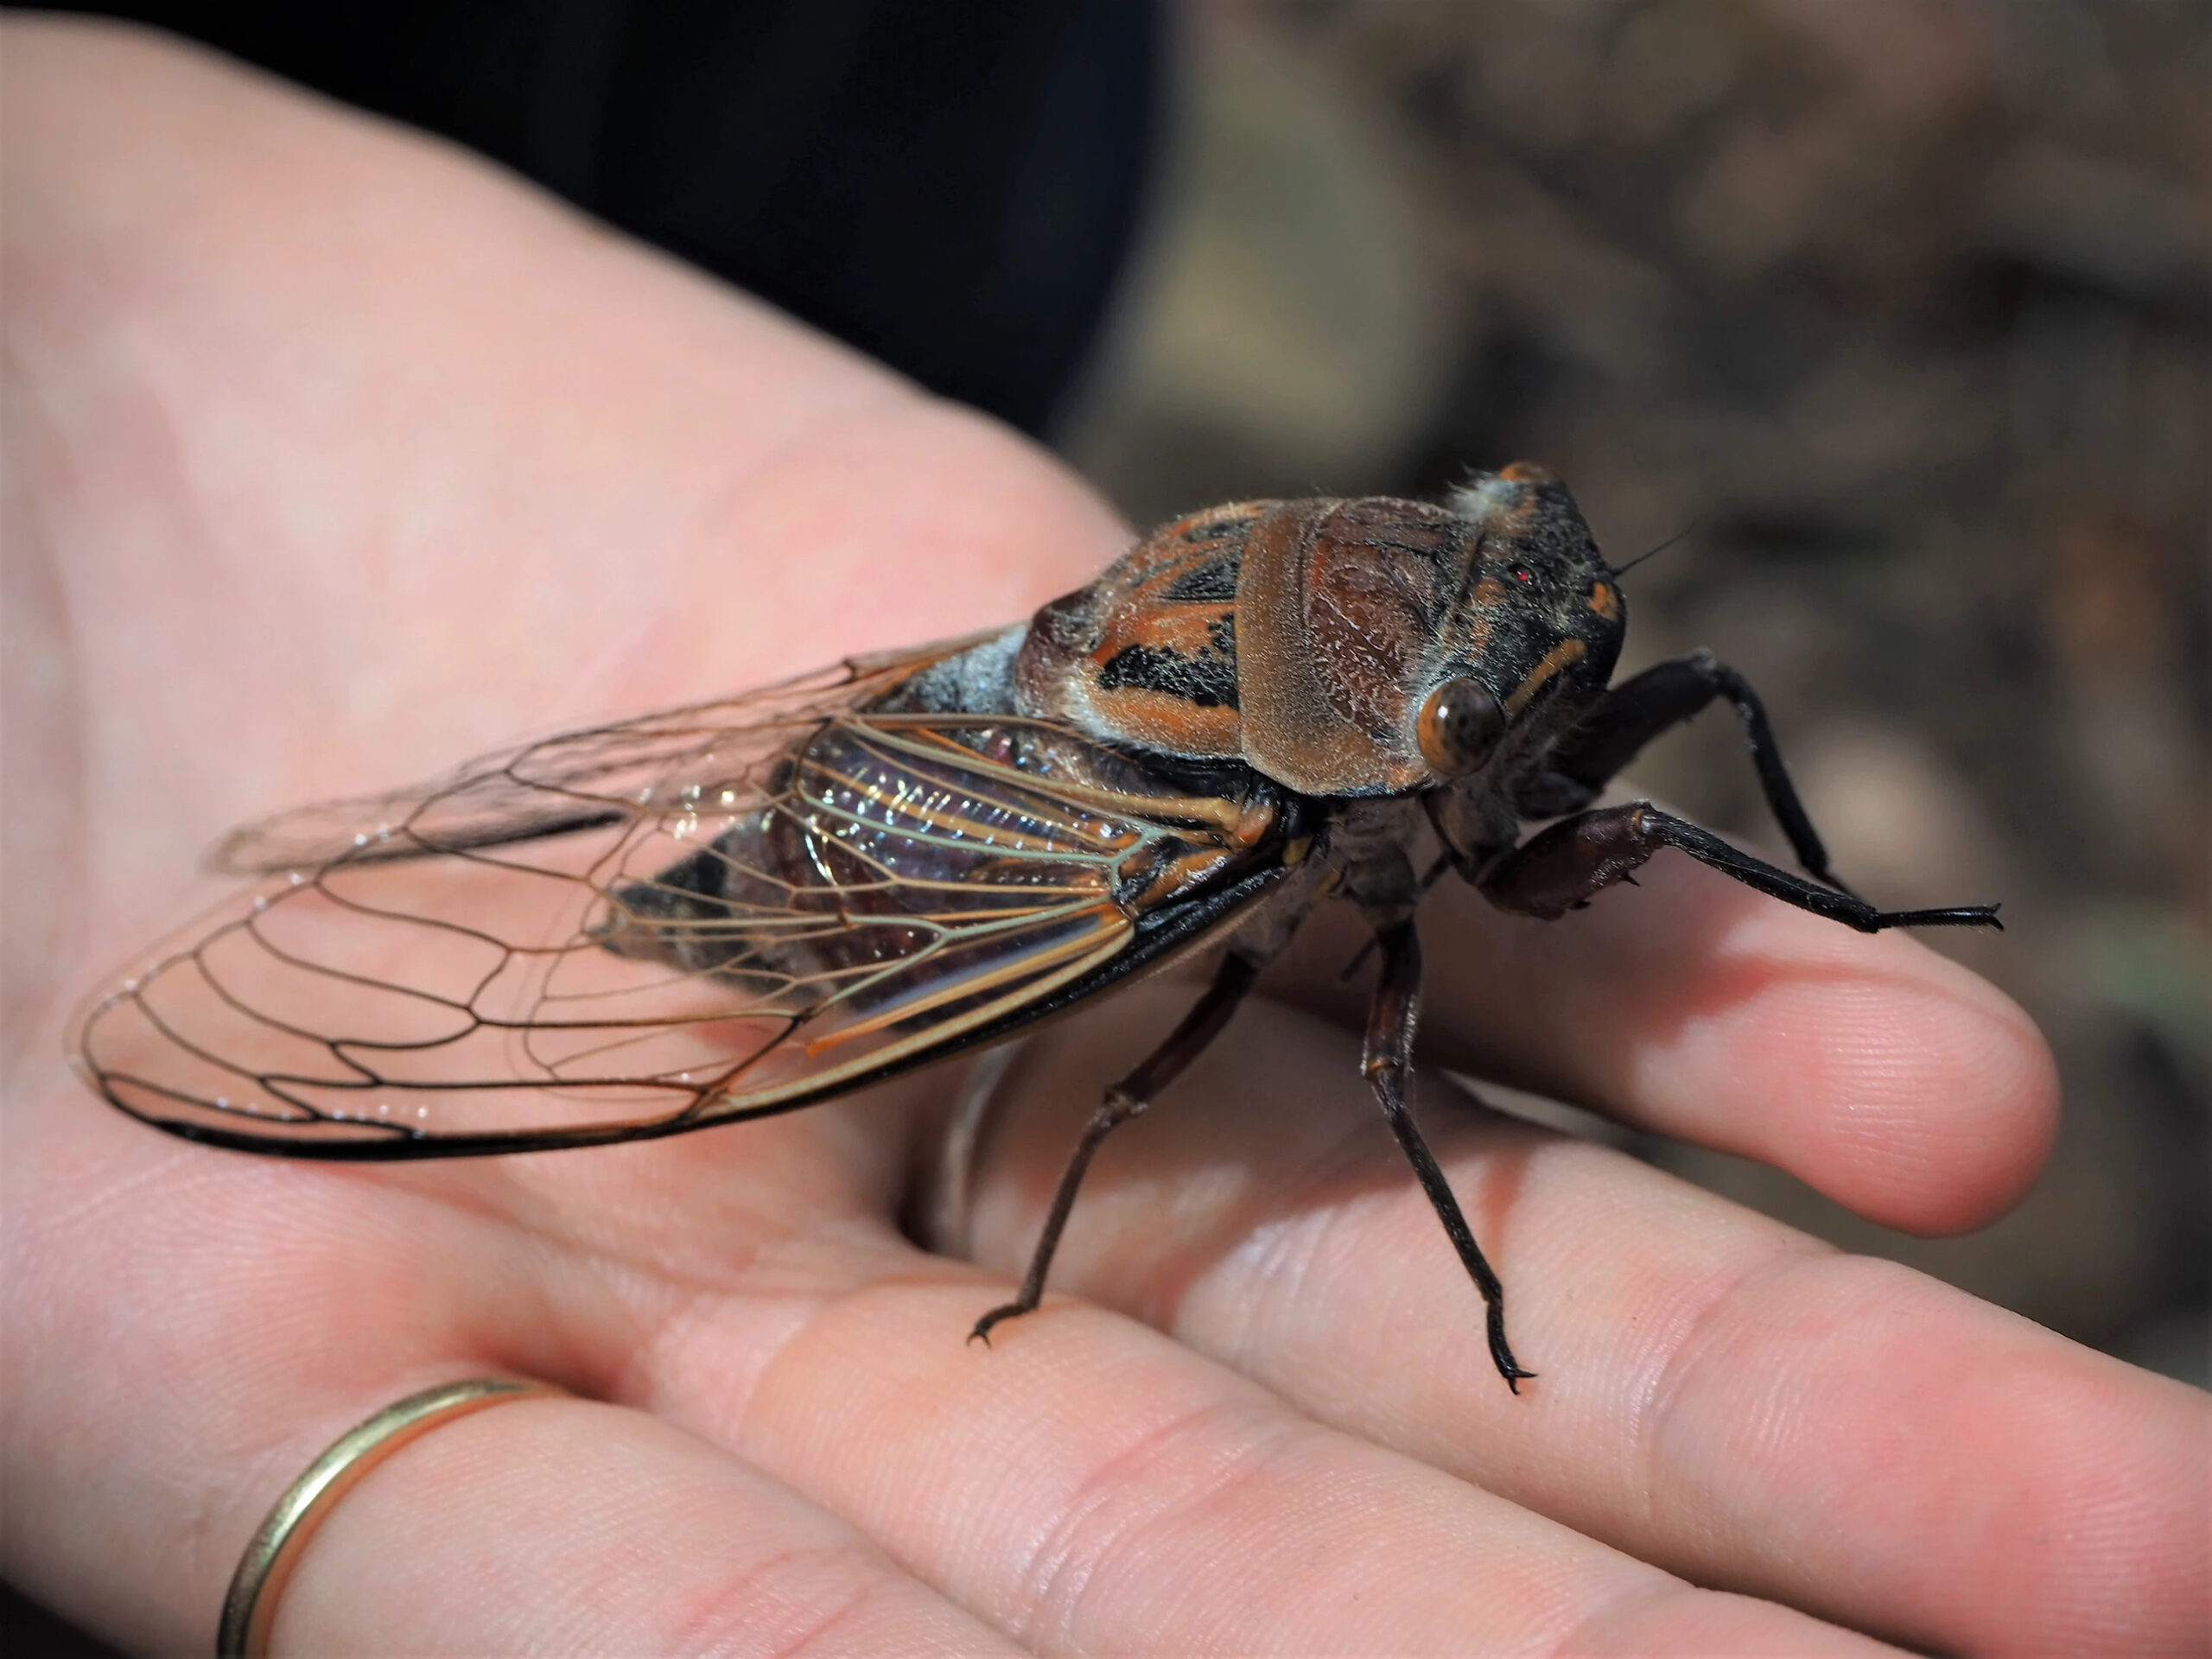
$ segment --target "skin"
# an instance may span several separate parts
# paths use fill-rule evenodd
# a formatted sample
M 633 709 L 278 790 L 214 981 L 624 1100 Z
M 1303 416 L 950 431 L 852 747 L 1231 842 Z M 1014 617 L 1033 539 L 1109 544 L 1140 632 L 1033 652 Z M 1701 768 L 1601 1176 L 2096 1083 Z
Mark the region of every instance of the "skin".
M 1770 1160 L 1882 1222 L 1931 1231 L 1978 1225 L 2018 1198 L 2050 1144 L 2056 1089 L 2042 1039 L 2002 995 L 1907 938 L 1853 936 L 1673 858 L 1555 925 L 1500 918 L 1455 887 L 1427 908 L 1428 1133 L 1509 1288 L 1516 1346 L 1541 1377 L 1512 1397 L 1484 1353 L 1479 1306 L 1370 1103 L 1333 976 L 1352 942 L 1340 920 L 1319 927 L 1208 1058 L 1101 1157 L 1040 1313 L 972 1347 L 961 1338 L 1017 1276 L 1077 1122 L 1192 994 L 1162 980 L 1039 1035 L 1015 1059 L 978 1173 L 968 1263 L 921 1250 L 897 1224 L 962 1068 L 761 1124 L 588 1154 L 383 1168 L 292 1164 L 188 1146 L 102 1108 L 64 1068 L 61 1022 L 108 969 L 219 890 L 195 861 L 230 822 L 305 798 L 398 784 L 508 738 L 733 689 L 843 654 L 1004 620 L 1086 579 L 1128 532 L 1048 455 L 750 302 L 595 229 L 487 166 L 152 37 L 99 26 L 10 22 L 5 59 L 7 867 L 4 1571 L 36 1598 L 130 1649 L 200 1649 L 239 1549 L 274 1497 L 340 1431 L 410 1390 L 492 1371 L 553 1379 L 580 1397 L 503 1406 L 437 1429 L 365 1478 L 306 1550 L 276 1618 L 276 1651 L 1861 1651 L 1885 1639 L 1956 1653 L 2201 1650 L 2206 1640 L 2206 1400 L 1891 1264 L 1848 1257 L 1604 1149 L 1492 1117 L 1455 1096 L 1440 1065 L 1508 1076 L 1636 1123 Z

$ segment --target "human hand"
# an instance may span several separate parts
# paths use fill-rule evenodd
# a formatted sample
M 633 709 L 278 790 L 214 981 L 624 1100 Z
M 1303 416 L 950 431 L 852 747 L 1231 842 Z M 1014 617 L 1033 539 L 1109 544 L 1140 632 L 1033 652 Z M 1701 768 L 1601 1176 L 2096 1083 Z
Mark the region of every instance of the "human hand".
M 227 823 L 301 800 L 405 782 L 510 737 L 740 688 L 845 654 L 1012 620 L 1090 575 L 1125 532 L 1047 457 L 756 306 L 594 230 L 478 163 L 127 31 L 14 22 L 6 56 L 8 368 L 7 1573 L 37 1597 L 129 1646 L 197 1647 L 244 1542 L 276 1494 L 344 1428 L 415 1388 L 487 1372 L 550 1378 L 582 1397 L 511 1406 L 442 1427 L 366 1478 L 315 1536 L 278 1610 L 276 1650 L 1103 1649 L 1852 1651 L 1866 1631 L 1952 1651 L 2177 1649 L 2205 1640 L 2206 1401 L 1892 1265 L 1847 1257 L 1608 1151 L 1456 1107 L 1439 1066 L 1503 1075 L 1650 1128 L 1771 1160 L 1877 1219 L 1928 1230 L 1973 1226 L 2017 1197 L 2049 1146 L 2055 1089 L 2040 1039 L 2000 995 L 1907 938 L 1849 934 L 1672 860 L 1558 925 L 1498 917 L 1454 886 L 1427 908 L 1429 1135 L 1510 1288 L 1516 1346 L 1540 1378 L 1515 1398 L 1488 1364 L 1478 1304 L 1367 1096 L 1333 976 L 1351 942 L 1324 921 L 1193 1072 L 1100 1158 L 1039 1312 L 975 1347 L 962 1338 L 1022 1266 L 1077 1122 L 1192 994 L 1149 985 L 1033 1038 L 1003 1080 L 967 1227 L 977 1267 L 922 1252 L 899 1225 L 960 1067 L 778 1120 L 592 1153 L 397 1167 L 301 1165 L 184 1145 L 99 1106 L 61 1064 L 69 1004 L 213 889 L 195 861 Z

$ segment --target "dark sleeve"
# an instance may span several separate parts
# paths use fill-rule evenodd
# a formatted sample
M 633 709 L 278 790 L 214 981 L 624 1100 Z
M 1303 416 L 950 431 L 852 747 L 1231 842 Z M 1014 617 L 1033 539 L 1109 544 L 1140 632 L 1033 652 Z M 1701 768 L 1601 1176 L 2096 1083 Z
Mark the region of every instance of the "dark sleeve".
M 511 167 L 617 227 L 659 245 L 841 337 L 930 386 L 1034 431 L 1046 425 L 1095 334 L 1137 218 L 1159 111 L 1160 21 L 1155 0 L 963 0 L 955 6 L 883 0 L 476 0 L 308 6 L 236 0 L 96 0 L 92 9 L 168 29 L 347 102 L 447 136 Z

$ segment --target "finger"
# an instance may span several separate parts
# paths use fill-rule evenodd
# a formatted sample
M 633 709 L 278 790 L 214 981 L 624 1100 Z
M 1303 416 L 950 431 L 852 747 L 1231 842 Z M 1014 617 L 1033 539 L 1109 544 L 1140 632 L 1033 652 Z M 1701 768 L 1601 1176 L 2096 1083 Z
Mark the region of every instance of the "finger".
M 354 1169 L 232 1155 L 153 1135 L 84 1097 L 48 1058 L 10 1101 L 7 1205 L 6 1443 L 11 1447 L 6 1569 L 11 1580 L 122 1647 L 168 1652 L 202 1648 L 245 1543 L 281 1490 L 344 1429 L 421 1386 L 485 1374 L 550 1376 L 583 1392 L 652 1399 L 643 1354 L 681 1345 L 689 1313 L 727 1283 L 751 1280 L 769 1305 L 804 1273 L 772 1265 L 832 1252 L 795 1236 L 804 1225 L 834 1236 L 861 1203 L 879 1212 L 899 1151 L 881 1121 L 896 1102 L 757 1126 L 769 1133 L 568 1158 L 471 1162 L 445 1169 Z M 439 1427 L 349 1492 L 308 1549 L 281 1607 L 276 1651 L 667 1651 L 730 1648 L 996 1651 L 996 1639 L 896 1567 L 862 1536 L 738 1461 L 632 1412 L 531 1402 Z M 725 1384 L 743 1385 L 742 1361 L 721 1344 Z
M 1493 1646 L 1509 1639 L 1630 1651 L 1832 1650 L 1834 1635 L 1757 1604 L 1694 1592 L 1565 1529 L 1296 1415 L 1243 1381 L 1123 1321 L 1088 1314 L 1090 1334 L 1039 1373 L 977 1370 L 996 1357 L 962 1340 L 976 1312 L 1004 1294 L 834 1214 L 818 1235 L 726 1238 L 721 1272 L 708 1245 L 671 1255 L 659 1222 L 635 1212 L 668 1207 L 665 1192 L 641 1182 L 628 1223 L 644 1242 L 625 1251 L 586 1229 L 585 1249 L 513 1226 L 512 1164 L 469 1166 L 491 1189 L 474 1205 L 443 1190 L 420 1192 L 383 1178 L 211 1154 L 116 1128 L 133 1145 L 166 1156 L 156 1187 L 88 1174 L 51 1212 L 74 1216 L 83 1294 L 161 1309 L 102 1363 L 82 1299 L 31 1336 L 56 1364 L 24 1437 L 111 1448 L 123 1437 L 116 1421 L 73 1423 L 60 1378 L 98 1375 L 137 1444 L 187 1447 L 184 1478 L 104 1483 L 114 1503 L 59 1503 L 58 1491 L 99 1484 L 64 1459 L 40 1465 L 57 1483 L 54 1512 L 69 1516 L 76 1548 L 40 1584 L 79 1573 L 82 1595 L 54 1598 L 74 1610 L 121 1557 L 147 1620 L 130 1628 L 172 1645 L 212 1596 L 271 1492 L 366 1408 L 422 1379 L 501 1370 L 550 1374 L 652 1406 L 873 1537 L 913 1577 L 1019 1637 L 1114 1649 Z M 486 1487 L 521 1504 L 520 1515 L 462 1508 L 456 1583 L 502 1564 L 492 1581 L 544 1604 L 532 1634 L 585 1630 L 590 1604 L 568 1599 L 617 1535 L 649 1522 L 662 1490 L 652 1459 L 638 1453 L 639 1495 L 595 1465 L 563 1476 L 582 1509 L 535 1486 L 537 1452 L 500 1451 L 488 1476 L 457 1440 L 461 1473 L 422 1461 L 455 1423 L 393 1461 L 389 1504 L 347 1516 L 355 1534 L 317 1540 L 327 1568 L 293 1631 L 304 1646 L 359 1617 L 355 1573 L 419 1531 L 437 1493 Z M 768 1501 L 750 1488 L 688 1495 L 677 1508 L 708 1534 Z M 711 1619 L 732 1605 L 677 1550 L 670 1604 Z M 666 1148 L 614 1149 L 528 1165 L 586 1171 Z M 572 1554 L 558 1521 L 584 1526 L 592 1493 L 606 1488 L 606 1531 L 586 1528 Z M 1337 1565 L 1329 1582 L 1282 1592 L 1316 1550 Z M 180 1553 L 177 1510 L 214 1516 Z M 756 1148 L 808 1121 L 744 1126 Z M 194 1355 L 194 1389 L 175 1389 L 169 1355 Z M 550 1553 L 562 1582 L 531 1580 L 534 1555 Z
M 275 1653 L 518 1652 L 785 1655 L 804 1651 L 993 1654 L 1017 1652 L 1014 1645 L 903 1572 L 856 1531 L 697 1438 L 632 1411 L 575 1401 L 515 1403 L 442 1426 L 364 1478 L 332 1513 L 284 1592 L 270 1636 Z
M 2050 1052 L 2025 1014 L 1992 985 L 1903 934 L 1860 935 L 1754 893 L 1688 860 L 1661 857 L 1640 872 L 1641 887 L 1610 890 L 1554 923 L 1503 915 L 1457 881 L 1441 885 L 1424 906 L 1424 1061 L 1514 1083 L 1652 1130 L 1775 1164 L 1873 1220 L 1919 1232 L 1956 1231 L 1983 1224 L 2017 1201 L 2044 1160 L 2056 1132 L 2057 1087 Z M 1356 1021 L 1365 982 L 1343 982 L 1340 971 L 1359 937 L 1339 906 L 1323 906 L 1268 988 Z
M 876 1537 L 908 1569 L 1033 1649 L 1067 1651 L 1546 1651 L 1662 1653 L 1872 1652 L 1875 1645 L 1767 1604 L 1697 1590 L 1419 1463 L 1310 1421 L 1248 1382 L 1129 1321 L 1077 1303 L 1058 1302 L 1006 1328 L 993 1349 L 960 1340 L 976 1312 L 1005 1294 L 1003 1287 L 908 1281 L 857 1288 L 822 1308 L 737 1402 L 701 1373 L 674 1383 L 722 1440 Z
M 2158 1650 L 2202 1634 L 2206 1402 L 1901 1268 L 1842 1255 L 1616 1154 L 1463 1109 L 1427 1090 L 1421 1115 L 1475 1231 L 1505 1282 L 1510 1337 L 1537 1379 L 1509 1394 L 1485 1352 L 1480 1303 L 1376 1111 L 1349 1034 L 1261 1001 L 1166 1097 L 1101 1153 L 1055 1266 L 1057 1286 L 1126 1310 L 1251 1376 L 1313 1416 L 1445 1469 L 1693 1580 L 1764 1595 L 1942 1651 Z M 1141 992 L 1151 1010 L 1040 1036 L 1009 1074 L 996 1147 L 981 1171 L 973 1227 L 979 1258 L 1009 1271 L 1025 1259 L 1080 1114 L 1071 1103 L 1175 1018 L 1178 994 Z

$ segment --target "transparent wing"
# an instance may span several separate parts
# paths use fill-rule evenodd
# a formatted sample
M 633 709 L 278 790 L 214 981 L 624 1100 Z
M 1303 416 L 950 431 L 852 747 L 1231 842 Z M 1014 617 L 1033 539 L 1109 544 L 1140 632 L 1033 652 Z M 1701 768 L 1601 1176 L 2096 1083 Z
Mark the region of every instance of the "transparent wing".
M 292 809 L 234 830 L 212 853 L 209 863 L 219 871 L 246 876 L 303 869 L 338 861 L 378 861 L 487 847 L 609 824 L 655 801 L 719 778 L 736 779 L 821 721 L 876 701 L 920 669 L 992 637 L 980 634 L 893 653 L 857 658 L 746 693 L 527 743 L 479 758 L 429 785 Z
M 660 1135 L 807 1103 L 998 1035 L 1202 937 L 1264 891 L 1278 873 L 1267 804 L 1178 793 L 1123 757 L 1051 723 L 975 715 L 867 713 L 905 668 L 854 665 L 818 681 L 526 746 L 424 790 L 276 818 L 232 840 L 233 861 L 283 867 L 197 922 L 78 1017 L 73 1043 L 81 1069 L 112 1103 L 173 1132 L 257 1150 L 326 1158 L 404 1158 L 573 1145 Z

